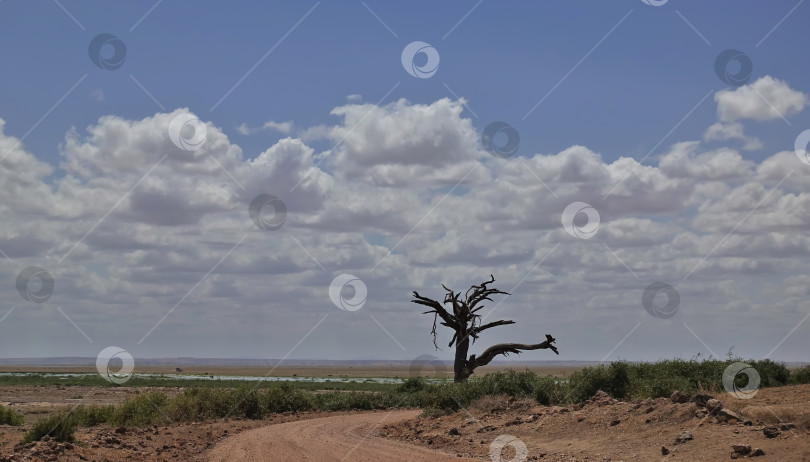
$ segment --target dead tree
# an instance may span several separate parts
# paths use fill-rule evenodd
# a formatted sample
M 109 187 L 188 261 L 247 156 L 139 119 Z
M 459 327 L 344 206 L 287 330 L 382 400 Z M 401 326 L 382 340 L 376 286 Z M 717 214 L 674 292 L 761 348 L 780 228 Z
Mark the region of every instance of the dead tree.
M 442 284 L 447 293 L 442 303 L 423 296 L 414 291 L 412 302 L 432 308 L 422 314 L 434 313 L 434 321 L 432 330 L 434 345 L 438 350 L 436 326 L 439 318 L 441 318 L 440 324 L 455 330 L 448 347 L 452 347 L 455 343 L 454 382 L 465 382 L 476 368 L 488 364 L 498 355 L 518 354 L 525 350 L 551 349 L 555 354 L 559 354 L 554 342 L 557 340 L 547 333 L 545 342 L 534 344 L 503 343 L 490 346 L 479 356 L 473 355 L 467 356 L 470 345 L 476 341 L 482 331 L 494 327 L 515 323 L 511 320 L 501 320 L 483 324 L 482 316 L 477 313 L 485 306 L 480 304 L 485 300 L 492 301 L 490 295 L 500 294 L 509 295 L 509 293 L 487 286 L 496 280 L 491 274 L 491 279 L 478 285 L 472 285 L 464 295 L 464 300 L 460 299 L 461 292 L 456 293 Z M 442 305 L 451 304 L 452 313 Z

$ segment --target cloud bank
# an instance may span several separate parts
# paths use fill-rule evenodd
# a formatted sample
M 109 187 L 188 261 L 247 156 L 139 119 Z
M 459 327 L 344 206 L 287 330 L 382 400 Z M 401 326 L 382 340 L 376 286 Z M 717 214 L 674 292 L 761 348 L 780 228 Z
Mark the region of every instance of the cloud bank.
M 301 137 L 285 137 L 255 156 L 249 156 L 218 127 L 206 121 L 204 142 L 197 150 L 181 150 L 168 134 L 172 120 L 190 112 L 184 108 L 131 121 L 110 114 L 85 129 L 70 128 L 59 148 L 59 165 L 43 162 L 0 127 L 0 187 L 2 191 L 0 236 L 2 280 L 11 281 L 28 265 L 46 269 L 56 281 L 53 296 L 45 305 L 25 302 L 11 283 L 1 289 L 11 314 L 0 325 L 0 342 L 5 356 L 96 355 L 100 345 L 116 344 L 139 356 L 209 356 L 282 357 L 305 336 L 291 358 L 412 358 L 431 351 L 430 319 L 408 300 L 410 291 L 441 297 L 441 282 L 458 290 L 495 275 L 498 287 L 514 294 L 484 310 L 488 317 L 516 319 L 518 325 L 496 329 L 484 341 L 533 341 L 550 332 L 558 338 L 562 359 L 655 358 L 734 351 L 747 356 L 766 356 L 810 310 L 807 261 L 810 254 L 810 168 L 791 151 L 774 152 L 759 163 L 747 160 L 732 146 L 716 146 L 717 142 L 743 140 L 745 149 L 763 149 L 760 141 L 744 136 L 739 119 L 765 121 L 800 112 L 807 96 L 768 76 L 746 86 L 716 93 L 719 122 L 708 129 L 703 139 L 675 142 L 650 166 L 626 156 L 607 163 L 595 148 L 575 145 L 560 151 L 500 159 L 483 150 L 472 120 L 462 117 L 463 101 L 444 99 L 420 105 L 402 99 L 380 107 L 355 101 L 333 109 L 340 123 L 301 130 Z M 327 289 L 334 276 L 352 273 L 368 286 L 368 300 L 357 312 L 340 311 L 330 300 Z M 649 315 L 641 304 L 643 289 L 657 280 L 674 286 L 682 300 L 676 317 L 662 320 Z M 259 229 L 249 215 L 249 204 L 259 194 L 271 194 L 284 202 L 287 217 L 279 230 Z M 577 200 L 598 211 L 599 226 L 591 239 L 574 238 L 562 225 L 563 210 Z M 808 345 L 799 331 L 776 349 L 774 356 L 797 360 Z M 315 151 L 311 139 L 328 140 L 330 149 Z M 55 308 L 62 310 L 93 342 L 89 343 Z M 552 359 L 539 354 L 526 354 L 521 359 Z M 293 124 L 269 127 L 286 134 Z

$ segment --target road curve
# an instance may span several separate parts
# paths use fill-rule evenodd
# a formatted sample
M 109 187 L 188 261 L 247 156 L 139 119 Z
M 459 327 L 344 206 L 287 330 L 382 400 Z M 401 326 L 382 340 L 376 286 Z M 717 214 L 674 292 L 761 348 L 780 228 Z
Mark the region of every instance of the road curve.
M 242 461 L 305 461 L 318 462 L 351 461 L 373 462 L 386 461 L 436 462 L 460 462 L 481 461 L 477 459 L 462 458 L 450 453 L 433 450 L 377 436 L 381 426 L 415 418 L 420 414 L 421 410 L 396 410 L 358 413 L 275 424 L 243 432 L 225 439 L 215 446 L 209 454 L 209 462 Z

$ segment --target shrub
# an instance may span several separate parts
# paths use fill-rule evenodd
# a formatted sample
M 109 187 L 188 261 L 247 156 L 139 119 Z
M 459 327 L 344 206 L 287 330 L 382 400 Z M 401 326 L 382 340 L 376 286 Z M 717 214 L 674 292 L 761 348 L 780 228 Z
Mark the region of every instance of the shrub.
M 805 366 L 791 371 L 789 382 L 793 384 L 806 384 L 810 383 L 810 364 Z
M 749 363 L 756 369 L 760 376 L 761 382 L 760 386 L 765 387 L 782 386 L 788 383 L 790 378 L 790 371 L 783 363 L 779 363 L 772 361 L 769 358 L 764 360 L 752 361 Z
M 161 408 L 166 404 L 169 399 L 166 395 L 160 392 L 147 392 L 125 400 L 121 405 L 116 408 L 109 421 L 112 425 L 131 426 L 147 426 L 155 424 L 159 422 L 169 420 Z
M 551 377 L 542 377 L 538 379 L 535 389 L 534 398 L 540 404 L 547 406 L 557 404 L 567 404 L 570 396 L 569 390 L 570 386 L 568 382 L 562 382 Z
M 409 378 L 398 387 L 397 391 L 401 393 L 412 393 L 422 391 L 427 385 L 423 378 Z
M 78 424 L 74 416 L 69 412 L 61 412 L 51 416 L 40 419 L 34 425 L 24 436 L 24 442 L 28 443 L 42 439 L 46 435 L 60 442 L 71 442 L 75 441 L 74 434 Z
M 309 410 L 316 407 L 315 395 L 293 385 L 288 383 L 285 383 L 277 387 L 266 389 L 263 397 L 264 407 L 268 412 L 278 413 L 291 411 L 295 412 Z M 330 392 L 334 394 L 340 395 L 340 392 Z
M 538 376 L 534 373 L 528 370 L 520 372 L 510 370 L 503 372 L 497 372 L 488 374 L 481 379 L 479 385 L 483 387 L 486 394 L 504 394 L 513 397 L 524 397 L 533 395 L 537 386 Z
M 261 419 L 267 411 L 266 400 L 263 400 L 260 391 L 254 387 L 247 385 L 243 385 L 231 392 L 227 399 L 229 412 L 232 416 L 242 417 L 252 419 Z
M 571 386 L 570 397 L 575 402 L 581 402 L 595 395 L 597 391 L 601 390 L 609 394 L 612 398 L 623 399 L 628 395 L 628 390 L 630 386 L 630 381 L 629 372 L 632 366 L 627 363 L 621 362 L 616 363 L 612 363 L 608 366 L 601 365 L 583 369 L 572 374 L 569 379 Z
M 0 425 L 22 426 L 24 422 L 21 416 L 10 408 L 6 408 L 0 404 Z
M 72 416 L 79 426 L 86 426 L 88 427 L 110 422 L 116 412 L 116 408 L 112 405 L 98 406 L 85 406 L 83 405 L 73 409 Z
M 181 421 L 185 422 L 223 417 L 227 416 L 235 404 L 231 396 L 232 391 L 224 389 L 202 388 L 191 388 L 185 390 L 180 394 L 168 400 L 164 407 L 164 411 L 169 419 L 173 421 Z

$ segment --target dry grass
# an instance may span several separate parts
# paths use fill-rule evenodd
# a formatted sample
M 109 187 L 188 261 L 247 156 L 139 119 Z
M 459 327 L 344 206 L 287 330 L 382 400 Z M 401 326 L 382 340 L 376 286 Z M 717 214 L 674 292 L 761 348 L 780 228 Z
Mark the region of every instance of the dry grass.
M 470 406 L 471 411 L 485 415 L 488 414 L 497 414 L 517 410 L 526 410 L 538 405 L 536 400 L 529 398 L 516 399 L 506 395 L 483 396 L 472 402 Z
M 810 406 L 806 405 L 748 405 L 736 410 L 742 417 L 749 419 L 755 422 L 760 421 L 766 424 L 776 424 L 784 422 L 794 423 L 798 429 L 810 430 Z

